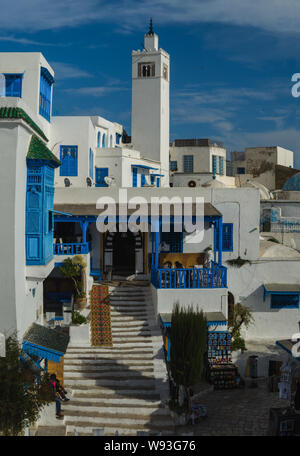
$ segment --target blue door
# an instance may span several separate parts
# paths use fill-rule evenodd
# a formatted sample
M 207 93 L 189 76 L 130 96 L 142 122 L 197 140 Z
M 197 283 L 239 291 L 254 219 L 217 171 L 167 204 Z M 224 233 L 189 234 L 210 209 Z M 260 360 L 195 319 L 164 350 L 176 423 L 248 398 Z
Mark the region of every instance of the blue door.
M 77 176 L 78 174 L 78 147 L 76 146 L 61 146 L 60 149 L 60 159 L 62 164 L 60 168 L 60 176 Z
M 109 169 L 107 168 L 95 168 L 95 186 L 98 187 L 106 187 L 108 186 L 105 182 L 104 178 L 108 176 Z

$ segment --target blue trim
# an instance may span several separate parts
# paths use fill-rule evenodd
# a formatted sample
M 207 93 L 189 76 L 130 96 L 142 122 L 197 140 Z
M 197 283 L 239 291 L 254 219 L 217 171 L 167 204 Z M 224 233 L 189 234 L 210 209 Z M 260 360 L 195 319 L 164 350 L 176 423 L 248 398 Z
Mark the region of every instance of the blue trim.
M 207 326 L 220 325 L 220 326 L 222 325 L 226 326 L 227 324 L 227 322 L 222 320 L 223 321 L 207 321 Z
M 60 170 L 60 176 L 68 176 L 73 177 L 78 176 L 78 146 L 76 145 L 61 145 L 60 148 L 60 160 L 62 164 L 61 163 Z
M 151 167 L 149 166 L 136 164 L 132 164 L 131 167 L 134 168 L 134 167 L 136 168 L 147 169 L 158 170 L 158 168 Z
M 90 147 L 89 152 L 89 176 L 92 180 L 94 177 L 94 154 L 92 149 Z
M 22 345 L 22 350 L 26 353 L 35 355 L 42 359 L 46 359 L 55 362 L 60 362 L 61 357 L 63 357 L 64 353 L 56 351 L 53 350 L 42 346 L 24 341 Z
M 97 148 L 100 148 L 101 142 L 101 133 L 102 132 L 98 131 L 97 136 Z

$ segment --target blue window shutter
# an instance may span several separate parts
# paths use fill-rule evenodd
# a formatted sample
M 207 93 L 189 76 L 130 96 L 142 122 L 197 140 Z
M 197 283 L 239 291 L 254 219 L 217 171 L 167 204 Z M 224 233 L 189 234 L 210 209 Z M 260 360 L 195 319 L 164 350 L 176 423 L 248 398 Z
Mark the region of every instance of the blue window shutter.
M 225 223 L 227 224 L 223 224 L 223 251 L 233 251 L 233 224 L 229 224 Z
M 155 181 L 155 176 L 151 175 L 150 178 L 151 185 L 154 185 Z
M 106 135 L 107 134 L 103 133 L 102 138 L 102 148 L 105 148 L 106 146 Z
M 6 96 L 9 97 L 22 97 L 22 82 L 23 74 L 5 74 L 6 92 Z
M 60 146 L 60 160 L 62 164 L 60 168 L 60 176 L 78 176 L 78 146 Z
M 51 110 L 51 105 L 52 85 L 54 81 L 54 80 L 52 76 L 46 68 L 42 67 L 41 69 L 40 80 L 40 92 L 39 113 L 40 115 L 50 122 Z
M 137 168 L 133 167 L 135 168 L 132 168 L 132 187 L 137 187 Z
M 224 161 L 223 157 L 219 156 L 219 174 L 222 175 L 224 174 Z
M 141 177 L 141 187 L 144 187 L 146 183 L 146 178 L 145 174 L 142 174 Z
M 299 307 L 299 295 L 287 294 L 272 294 L 271 297 L 271 308 L 277 309 L 284 308 L 298 309 Z
M 183 164 L 184 172 L 187 173 L 193 173 L 194 171 L 194 156 L 192 155 L 184 155 L 183 158 Z
M 212 169 L 214 176 L 217 172 L 217 157 L 218 156 L 214 155 L 212 157 Z
M 93 175 L 94 175 L 93 171 L 94 165 L 94 155 L 92 150 L 90 147 L 89 154 L 89 175 L 93 180 Z
M 106 187 L 108 186 L 105 182 L 104 178 L 108 176 L 109 169 L 107 168 L 95 168 L 95 186 L 98 187 Z
M 98 132 L 97 137 L 97 148 L 100 148 L 101 134 L 102 133 Z
M 160 186 L 160 179 L 158 176 L 157 181 L 157 188 L 161 187 Z

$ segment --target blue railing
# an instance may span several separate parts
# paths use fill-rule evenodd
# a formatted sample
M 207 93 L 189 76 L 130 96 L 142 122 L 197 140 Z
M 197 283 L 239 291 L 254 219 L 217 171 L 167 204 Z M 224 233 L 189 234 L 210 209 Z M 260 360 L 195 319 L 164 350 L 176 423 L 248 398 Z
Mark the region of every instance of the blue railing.
M 53 245 L 54 256 L 55 255 L 70 255 L 85 254 L 89 253 L 91 249 L 91 245 L 89 241 L 84 243 L 58 243 Z
M 160 268 L 158 269 L 152 268 L 151 273 L 151 282 L 156 288 L 163 289 L 202 289 L 227 288 L 227 268 L 223 266 L 217 266 L 213 264 L 211 268 Z

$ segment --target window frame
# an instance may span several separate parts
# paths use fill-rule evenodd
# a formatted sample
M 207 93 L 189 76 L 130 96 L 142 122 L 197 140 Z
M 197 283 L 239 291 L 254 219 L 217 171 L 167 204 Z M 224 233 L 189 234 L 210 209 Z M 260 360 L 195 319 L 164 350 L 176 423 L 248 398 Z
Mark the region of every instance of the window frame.
M 183 155 L 183 172 L 187 174 L 194 173 L 194 155 Z M 191 161 L 191 163 L 188 162 Z
M 299 309 L 299 294 L 290 292 L 286 292 L 288 293 L 272 293 L 270 297 L 270 308 L 275 310 L 282 309 Z M 296 304 L 288 305 L 273 302 L 276 300 L 282 299 L 284 302 L 284 298 L 288 299 L 292 296 L 294 298 L 293 300 L 298 302 Z

